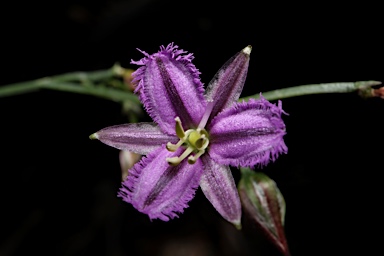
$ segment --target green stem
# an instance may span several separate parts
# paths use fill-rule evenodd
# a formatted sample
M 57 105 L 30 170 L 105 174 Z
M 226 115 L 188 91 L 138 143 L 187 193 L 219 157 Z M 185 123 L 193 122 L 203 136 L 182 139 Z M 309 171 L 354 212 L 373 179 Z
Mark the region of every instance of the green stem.
M 122 76 L 124 71 L 125 70 L 116 64 L 111 69 L 88 72 L 75 72 L 49 77 L 42 78 L 30 81 L 12 84 L 0 87 L 0 97 L 6 97 L 37 91 L 41 89 L 47 89 L 70 92 L 95 96 L 121 103 L 129 101 L 135 104 L 140 104 L 140 102 L 134 94 L 130 92 L 108 87 L 101 85 L 96 85 L 92 82 L 99 82 L 105 80 L 112 79 L 116 76 Z
M 116 71 L 116 67 L 118 67 L 117 63 L 116 66 L 115 64 L 112 68 L 105 70 L 101 70 L 86 72 L 79 71 L 53 76 L 48 78 L 59 82 L 78 81 L 97 81 L 105 79 L 113 78 L 114 76 L 119 75 Z
M 34 81 L 29 81 L 27 82 L 17 83 L 4 86 L 0 87 L 0 97 L 4 97 L 17 95 L 26 93 L 33 92 L 39 90 L 41 86 L 38 82 Z
M 62 82 L 51 81 L 47 80 L 46 84 L 40 84 L 40 88 L 69 92 L 83 94 L 95 96 L 116 102 L 123 103 L 121 102 L 129 101 L 137 104 L 141 104 L 137 97 L 133 94 L 127 91 L 124 91 L 100 85 L 96 86 L 80 86 L 76 83 Z
M 262 93 L 262 96 L 268 100 L 276 100 L 281 99 L 312 94 L 335 93 L 347 93 L 360 90 L 369 90 L 373 86 L 381 84 L 381 82 L 377 81 L 360 81 L 356 82 L 350 82 L 330 83 L 316 84 L 304 85 L 275 90 Z M 240 97 L 239 101 L 248 100 L 252 98 L 258 98 L 261 96 L 258 94 L 250 96 L 241 98 Z

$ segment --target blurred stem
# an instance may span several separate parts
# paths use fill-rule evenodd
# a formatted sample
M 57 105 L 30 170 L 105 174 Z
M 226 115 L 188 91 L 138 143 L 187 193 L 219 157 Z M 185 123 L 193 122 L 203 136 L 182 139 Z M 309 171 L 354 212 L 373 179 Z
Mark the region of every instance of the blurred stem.
M 275 90 L 262 93 L 262 96 L 268 100 L 276 100 L 280 99 L 313 94 L 336 93 L 347 93 L 355 91 L 363 91 L 369 90 L 370 92 L 372 86 L 382 84 L 378 81 L 359 81 L 357 82 L 348 82 L 330 83 L 316 84 L 304 85 Z M 258 94 L 250 96 L 241 98 L 240 97 L 239 101 L 247 101 L 252 98 L 258 98 L 261 96 Z M 361 96 L 365 93 L 360 93 Z
M 129 91 L 121 90 L 109 87 L 102 84 L 94 84 L 97 82 L 112 80 L 116 77 L 123 77 L 126 70 L 116 63 L 111 69 L 88 72 L 75 72 L 54 76 L 42 78 L 25 82 L 11 84 L 0 87 L 0 97 L 12 96 L 37 91 L 41 89 L 47 89 L 70 92 L 95 96 L 121 103 L 128 101 L 135 104 L 140 104 L 140 102 L 136 96 Z
M 61 82 L 57 82 L 54 80 L 49 80 L 44 83 L 40 84 L 40 88 L 47 89 L 70 92 L 95 96 L 113 101 L 118 102 L 123 102 L 128 100 L 140 104 L 140 102 L 136 96 L 129 92 L 103 86 L 99 85 L 100 86 L 80 86 L 75 83 Z

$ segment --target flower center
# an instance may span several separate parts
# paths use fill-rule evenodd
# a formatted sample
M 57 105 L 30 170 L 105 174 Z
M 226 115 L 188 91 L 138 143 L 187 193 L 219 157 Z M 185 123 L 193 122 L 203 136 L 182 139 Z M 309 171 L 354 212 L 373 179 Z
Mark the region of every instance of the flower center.
M 172 152 L 176 151 L 179 147 L 183 146 L 186 147 L 185 151 L 178 157 L 165 158 L 169 164 L 173 165 L 177 165 L 183 160 L 188 157 L 188 164 L 194 164 L 200 156 L 204 154 L 207 147 L 208 147 L 209 141 L 208 134 L 206 130 L 201 128 L 194 129 L 190 129 L 186 131 L 183 129 L 180 118 L 176 117 L 175 119 L 176 123 L 176 133 L 179 140 L 177 144 L 173 144 L 169 142 L 167 144 L 167 149 Z

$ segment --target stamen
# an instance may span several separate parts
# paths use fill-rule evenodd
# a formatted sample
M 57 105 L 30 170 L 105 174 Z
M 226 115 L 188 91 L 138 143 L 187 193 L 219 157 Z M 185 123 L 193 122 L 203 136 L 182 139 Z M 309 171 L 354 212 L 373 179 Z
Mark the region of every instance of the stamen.
M 203 150 L 201 150 L 195 155 L 194 156 L 190 156 L 188 159 L 188 163 L 190 164 L 194 164 L 200 156 L 204 154 L 205 152 L 204 148 Z
M 181 139 L 183 139 L 185 137 L 185 133 L 183 128 L 182 125 L 181 121 L 179 117 L 176 117 L 175 119 L 176 123 L 175 128 L 177 136 Z
M 208 103 L 206 111 L 199 126 L 202 125 L 202 128 L 190 129 L 184 132 L 180 118 L 178 117 L 175 118 L 176 123 L 175 128 L 177 136 L 180 140 L 175 144 L 168 142 L 166 146 L 168 151 L 174 152 L 183 145 L 187 147 L 185 151 L 178 157 L 174 157 L 166 158 L 167 162 L 172 165 L 177 165 L 186 158 L 188 157 L 188 164 L 194 164 L 200 156 L 204 154 L 206 149 L 209 144 L 208 134 L 204 128 L 205 125 L 208 119 L 213 107 L 213 103 Z M 189 154 L 193 152 L 197 152 L 194 156 Z
M 170 142 L 168 142 L 166 146 L 167 150 L 172 152 L 176 151 L 179 147 L 183 145 L 183 143 L 185 143 L 188 138 L 188 136 L 195 130 L 189 129 L 191 130 L 187 130 L 184 134 L 184 137 L 179 140 L 177 144 L 173 144 Z
M 183 153 L 181 156 L 177 157 L 166 158 L 166 162 L 167 160 L 169 164 L 173 165 L 177 165 L 189 155 L 193 152 L 193 148 L 192 147 L 188 147 Z
M 202 147 L 204 141 L 204 137 L 203 139 L 202 137 L 198 139 L 195 143 L 196 148 L 199 149 Z
M 175 152 L 184 142 L 184 140 L 182 139 L 180 139 L 177 144 L 173 144 L 170 142 L 167 143 L 166 147 L 168 151 Z
M 199 139 L 195 142 L 195 145 L 198 150 L 204 149 L 208 146 L 207 142 L 209 143 L 208 139 L 206 138 L 205 134 L 202 134 Z
M 197 148 L 199 151 L 204 150 L 208 147 L 209 143 L 209 140 L 204 134 L 200 137 L 202 137 L 201 145 Z

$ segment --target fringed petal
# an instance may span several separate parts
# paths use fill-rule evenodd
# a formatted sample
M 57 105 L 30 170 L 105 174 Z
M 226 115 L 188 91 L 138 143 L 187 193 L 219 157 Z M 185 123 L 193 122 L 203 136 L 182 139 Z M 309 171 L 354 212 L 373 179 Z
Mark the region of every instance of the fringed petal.
M 200 182 L 200 186 L 203 192 L 207 198 L 212 204 L 216 210 L 220 213 L 223 218 L 232 223 L 239 228 L 241 227 L 241 207 L 240 200 L 234 179 L 229 168 L 229 167 L 215 163 L 207 154 L 206 154 L 201 157 L 204 167 L 204 171 Z
M 175 117 L 179 116 L 185 128 L 197 127 L 205 109 L 204 89 L 199 77 L 200 71 L 192 64 L 193 56 L 182 50 L 178 50 L 178 46 L 172 44 L 166 47 L 162 46 L 159 52 L 151 55 L 143 52 L 146 57 L 138 61 L 132 61 L 131 64 L 144 65 L 133 74 L 135 83 L 137 83 L 137 89 L 136 89 L 145 108 L 154 121 L 159 124 L 160 128 L 166 133 L 171 134 L 175 134 Z
M 237 101 L 241 93 L 246 79 L 249 63 L 250 58 L 251 46 L 248 46 L 239 52 L 227 61 L 219 70 L 209 84 L 206 93 L 206 98 L 208 102 L 213 102 L 213 108 L 208 123 L 220 112 L 224 109 L 231 106 L 235 102 Z
M 152 123 L 132 123 L 126 124 L 113 126 L 105 128 L 89 136 L 93 139 L 97 139 L 106 144 L 121 150 L 125 150 L 144 155 L 147 154 L 155 149 L 168 142 L 172 143 L 177 142 L 178 138 L 176 136 L 172 136 L 164 134 L 156 124 Z
M 175 166 L 170 165 L 165 159 L 169 157 L 178 156 L 182 153 L 182 148 L 175 152 L 169 152 L 163 147 L 156 150 L 145 157 L 130 170 L 127 180 L 123 182 L 119 195 L 125 201 L 132 204 L 137 210 L 148 215 L 150 219 L 159 219 L 166 221 L 174 217 L 178 217 L 177 213 L 182 213 L 184 208 L 188 207 L 187 203 L 194 197 L 197 188 L 202 174 L 203 166 L 199 159 L 194 165 L 189 164 L 186 160 Z
M 282 137 L 286 134 L 285 129 L 285 125 L 281 117 L 283 112 L 280 101 L 277 107 L 261 97 L 260 101 L 252 99 L 247 103 L 245 102 L 236 104 L 230 108 L 220 113 L 212 122 L 209 129 L 210 133 L 210 143 L 209 154 L 217 163 L 235 166 L 244 166 L 265 165 L 271 160 L 275 160 L 279 154 L 288 152 Z

